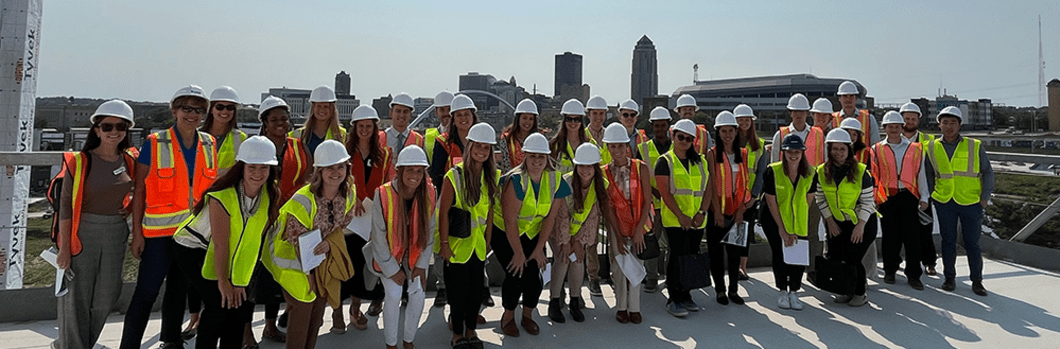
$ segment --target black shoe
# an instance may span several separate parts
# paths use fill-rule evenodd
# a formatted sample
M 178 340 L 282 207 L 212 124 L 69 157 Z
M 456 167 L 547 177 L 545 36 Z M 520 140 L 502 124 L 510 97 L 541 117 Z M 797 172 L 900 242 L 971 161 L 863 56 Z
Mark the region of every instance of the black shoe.
M 742 271 L 739 272 L 738 281 L 747 281 L 749 280 L 749 276 L 745 273 Z
M 590 282 L 589 289 L 590 295 L 599 297 L 602 296 L 602 290 L 600 284 L 600 280 L 591 280 Z
M 191 339 L 195 337 L 197 333 L 197 328 L 191 328 L 181 332 L 181 338 L 186 341 Z
M 565 323 L 565 318 L 561 311 L 562 306 L 562 299 L 558 298 L 553 298 L 549 301 L 548 312 L 548 317 L 555 323 Z
M 161 344 L 159 348 L 162 349 L 184 349 L 184 345 L 183 341 L 179 342 L 166 342 Z
M 955 282 L 954 278 L 947 277 L 944 282 L 941 286 L 941 289 L 947 291 L 951 291 L 951 292 L 955 290 Z
M 445 289 L 439 289 L 436 294 L 436 298 L 435 298 L 433 306 L 436 307 L 442 307 L 446 305 L 447 303 L 447 297 Z
M 658 289 L 658 280 L 654 280 L 648 279 L 650 280 L 646 280 L 644 284 L 643 291 L 647 293 L 653 293 L 657 291 Z
M 736 293 L 738 292 L 730 292 L 728 298 L 735 304 L 740 305 L 742 305 L 746 302 Z
M 492 296 L 488 288 L 484 291 L 484 296 L 483 300 L 482 305 L 486 307 L 493 307 L 495 304 L 494 299 L 493 301 Z
M 987 291 L 983 285 L 981 281 L 973 281 L 972 289 L 975 294 L 981 296 L 986 296 L 988 295 Z
M 287 328 L 288 320 L 288 314 L 285 310 L 285 312 L 279 316 L 278 323 L 278 327 L 285 328 Z
M 570 300 L 569 309 L 573 320 L 577 322 L 582 322 L 586 319 L 581 309 L 583 308 L 583 302 L 580 297 L 572 297 Z
M 718 303 L 722 305 L 727 305 L 729 304 L 729 300 L 725 293 L 718 293 L 718 294 L 716 298 L 717 303 Z
M 924 290 L 924 284 L 918 279 L 909 279 L 908 282 L 909 286 L 916 290 Z
M 884 278 L 884 282 L 888 284 L 895 284 L 895 280 L 896 278 L 894 273 L 886 273 Z

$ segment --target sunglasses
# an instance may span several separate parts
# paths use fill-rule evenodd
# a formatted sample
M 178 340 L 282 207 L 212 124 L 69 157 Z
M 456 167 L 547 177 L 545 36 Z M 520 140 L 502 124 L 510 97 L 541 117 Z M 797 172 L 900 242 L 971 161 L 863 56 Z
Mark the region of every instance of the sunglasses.
M 695 138 L 694 136 L 681 134 L 677 134 L 674 136 L 675 140 L 676 140 L 684 142 L 686 141 L 688 142 L 692 142 L 696 139 Z
M 223 111 L 225 110 L 234 111 L 237 109 L 236 105 L 232 104 L 225 105 L 221 104 L 215 104 L 214 109 L 218 111 Z
M 335 220 L 333 219 L 335 218 L 334 213 L 334 206 L 333 202 L 329 201 L 328 204 L 328 209 L 327 209 L 329 216 L 329 224 L 334 224 Z
M 126 123 L 102 123 L 97 126 L 102 132 L 110 132 L 115 130 L 119 132 L 124 132 L 129 129 L 129 125 Z
M 565 122 L 581 122 L 581 118 L 577 117 L 566 117 L 564 118 Z
M 206 110 L 205 108 L 199 107 L 184 106 L 180 106 L 179 109 L 186 113 L 205 114 Z
M 621 116 L 624 117 L 635 117 L 636 115 L 636 113 L 622 113 Z

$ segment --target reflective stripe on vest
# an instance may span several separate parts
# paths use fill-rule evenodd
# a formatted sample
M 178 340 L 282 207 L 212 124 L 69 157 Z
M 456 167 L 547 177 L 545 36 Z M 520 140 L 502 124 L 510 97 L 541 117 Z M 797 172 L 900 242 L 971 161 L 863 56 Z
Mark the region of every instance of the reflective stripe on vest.
M 744 147 L 747 151 L 747 169 L 748 185 L 747 187 L 749 192 L 752 190 L 756 179 L 757 173 L 758 160 L 765 155 L 765 145 L 764 140 L 760 137 L 755 137 L 759 145 L 759 149 L 755 151 L 752 149 L 749 141 Z M 757 199 L 756 197 L 751 199 Z
M 446 173 L 445 180 L 450 182 L 454 190 L 454 195 L 452 208 L 468 211 L 471 217 L 470 227 L 471 231 L 467 238 L 458 238 L 449 233 L 448 240 L 453 253 L 448 262 L 462 264 L 468 262 L 473 252 L 479 260 L 486 261 L 486 250 L 485 233 L 487 226 L 487 219 L 493 210 L 485 181 L 485 176 L 480 176 L 480 196 L 474 204 L 468 205 L 465 201 L 466 192 L 463 188 L 463 173 L 465 169 L 463 164 L 458 164 Z M 499 170 L 497 170 L 494 179 L 499 178 Z M 448 212 L 439 212 L 439 216 Z
M 867 167 L 865 164 L 858 163 L 854 173 L 856 179 L 853 183 L 846 177 L 837 185 L 829 178 L 825 174 L 823 165 L 817 167 L 817 173 L 821 189 L 826 198 L 828 206 L 833 216 L 838 221 L 846 221 L 845 217 L 849 217 L 854 224 L 858 224 L 858 218 L 855 211 L 856 205 L 859 200 L 862 188 L 862 180 Z
M 858 109 L 858 113 L 855 117 L 859 122 L 861 126 L 862 138 L 862 142 L 867 145 L 871 144 L 871 124 L 870 115 L 868 109 Z M 832 113 L 833 117 L 832 125 L 832 129 L 839 128 L 841 123 L 844 118 L 842 110 Z
M 285 201 L 293 195 L 308 179 L 309 159 L 300 139 L 287 137 L 282 163 L 279 187 L 281 195 L 281 199 Z
M 720 201 L 723 215 L 733 215 L 743 204 L 749 200 L 749 190 L 747 186 L 748 179 L 747 175 L 749 171 L 747 165 L 747 148 L 740 148 L 741 156 L 745 160 L 738 165 L 738 173 L 734 175 L 732 172 L 732 167 L 728 156 L 723 156 L 724 162 L 720 164 L 715 162 L 715 167 L 712 172 L 717 176 L 715 182 L 715 195 L 720 196 Z M 720 151 L 716 146 L 714 152 Z
M 519 184 L 522 188 L 524 195 L 518 214 L 518 226 L 520 235 L 527 235 L 528 238 L 533 239 L 540 233 L 544 219 L 549 213 L 552 206 L 554 197 L 560 186 L 561 176 L 559 172 L 555 171 L 547 171 L 542 174 L 538 192 L 533 189 L 532 180 L 528 173 L 520 173 L 521 180 Z
M 242 142 L 246 140 L 247 136 L 245 133 L 237 128 L 233 128 L 225 138 L 218 148 L 217 155 L 218 169 L 222 173 L 232 167 L 236 161 L 235 159 L 237 155 Z
M 419 202 L 414 199 L 411 212 L 404 217 L 398 217 L 399 210 L 396 205 L 399 204 L 404 205 L 404 201 L 393 186 L 391 181 L 379 187 L 380 203 L 387 228 L 387 240 L 390 251 L 398 265 L 404 261 L 406 253 L 408 254 L 408 267 L 414 270 L 421 252 L 419 245 L 420 230 L 428 228 L 420 226 L 418 217 L 421 215 Z M 434 187 L 427 180 L 428 204 L 428 217 L 433 216 L 436 199 Z M 381 271 L 380 267 L 373 261 L 375 271 Z M 411 227 L 411 229 L 399 229 L 397 228 Z
M 672 149 L 660 157 L 667 159 L 670 172 L 670 186 L 669 190 L 681 212 L 690 217 L 700 211 L 703 194 L 707 187 L 709 175 L 706 169 L 707 165 L 700 153 L 700 163 L 690 164 L 690 168 L 686 170 Z M 676 215 L 665 204 L 661 209 L 661 219 L 664 227 L 681 227 Z M 695 228 L 704 228 L 706 224 L 706 219 L 700 226 Z
M 696 137 L 694 142 L 694 146 L 697 152 L 701 154 L 706 154 L 707 150 L 708 150 L 710 145 L 706 141 L 709 136 L 708 132 L 705 125 L 696 125 Z
M 952 200 L 961 205 L 971 205 L 979 202 L 982 189 L 980 180 L 979 165 L 979 154 L 980 140 L 963 137 L 955 149 L 952 158 L 947 155 L 940 137 L 929 144 L 928 154 L 935 173 L 935 186 L 931 197 L 940 203 L 946 203 Z
M 649 167 L 649 171 L 653 172 L 656 164 L 660 155 L 656 146 L 654 140 L 647 140 L 639 144 L 638 148 L 640 152 L 641 158 L 646 162 Z M 663 205 L 661 198 L 653 198 L 653 204 L 655 208 L 661 208 Z M 654 175 L 650 176 L 650 183 L 653 189 L 659 190 Z M 673 146 L 671 142 L 671 148 Z
M 826 146 L 824 140 L 825 137 L 823 132 L 820 128 L 807 126 L 808 132 L 804 141 L 804 143 L 807 149 L 804 153 L 810 165 L 815 167 L 824 163 Z M 793 126 L 789 126 L 780 128 L 780 140 L 783 141 L 783 138 L 788 134 L 793 132 Z
M 897 162 L 892 146 L 885 140 L 874 145 L 874 163 L 871 168 L 875 181 L 874 199 L 877 204 L 885 202 L 887 198 L 898 193 L 900 183 L 919 199 L 918 178 L 923 160 L 923 150 L 920 143 L 911 142 L 903 155 L 901 173 L 897 172 Z
M 270 202 L 266 189 L 259 192 L 262 197 L 257 210 L 251 217 L 243 217 L 240 203 L 242 199 L 233 186 L 219 191 L 207 193 L 206 195 L 217 199 L 222 205 L 229 216 L 229 233 L 227 269 L 229 273 L 227 277 L 233 285 L 243 287 L 248 285 L 258 260 L 265 229 L 269 224 L 268 209 Z M 207 250 L 201 273 L 206 280 L 217 280 L 214 252 L 216 245 L 211 239 Z M 203 209 L 208 210 L 208 206 Z
M 805 237 L 808 233 L 808 213 L 810 209 L 810 204 L 807 199 L 812 183 L 812 175 L 808 176 L 800 177 L 796 186 L 783 171 L 783 162 L 775 162 L 769 166 L 773 172 L 776 191 L 777 208 L 781 216 L 785 230 L 789 233 Z
M 71 203 L 71 227 L 70 250 L 72 256 L 76 256 L 82 251 L 83 247 L 79 235 L 79 228 L 82 211 L 82 206 L 84 195 L 84 184 L 87 176 L 85 154 L 78 152 L 63 152 L 64 160 L 64 169 L 61 171 L 69 171 L 72 177 L 66 180 L 72 180 Z M 136 177 L 134 173 L 136 161 L 139 152 L 134 148 L 129 148 L 124 151 L 122 156 L 125 161 L 124 165 L 129 176 L 135 180 Z M 127 195 L 122 206 L 127 208 L 131 198 Z M 57 243 L 61 243 L 61 234 L 57 234 Z
M 502 137 L 505 141 L 507 145 L 507 150 L 509 154 L 509 158 L 511 167 L 514 168 L 518 167 L 523 161 L 524 155 L 521 149 L 521 144 L 514 139 L 512 134 L 506 132 Z
M 199 131 L 196 149 L 196 160 L 194 177 L 189 181 L 187 169 L 174 128 L 149 135 L 153 163 L 145 180 L 145 210 L 142 222 L 143 234 L 147 238 L 171 236 L 176 230 L 190 215 L 191 209 L 217 177 L 216 156 L 213 136 Z
M 597 198 L 595 188 L 595 181 L 592 181 L 589 186 L 580 211 L 576 209 L 574 195 L 568 195 L 566 199 L 570 214 L 570 230 L 569 235 L 572 236 L 576 235 L 588 217 L 592 208 L 597 202 Z M 579 178 L 574 178 L 573 173 L 563 174 L 563 180 L 567 182 L 569 186 L 575 180 L 582 180 Z M 609 181 L 605 177 L 604 180 L 605 191 L 609 186 Z
M 630 237 L 634 235 L 633 227 L 640 222 L 643 202 L 643 190 L 641 186 L 640 173 L 643 162 L 640 160 L 629 158 L 630 164 L 630 181 L 629 185 L 630 197 L 628 201 L 617 184 L 609 185 L 607 190 L 611 204 L 620 224 L 618 224 L 619 232 L 624 236 Z M 613 164 L 607 164 L 603 169 L 609 183 L 617 183 L 615 178 L 611 170 Z M 651 230 L 652 219 L 646 220 L 645 231 L 650 232 Z M 653 210 L 649 208 L 649 216 Z

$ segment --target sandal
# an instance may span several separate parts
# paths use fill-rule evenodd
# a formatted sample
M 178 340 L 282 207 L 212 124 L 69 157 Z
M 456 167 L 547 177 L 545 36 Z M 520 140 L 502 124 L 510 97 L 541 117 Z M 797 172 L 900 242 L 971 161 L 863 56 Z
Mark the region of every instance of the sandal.
M 277 331 L 273 333 L 268 333 L 266 330 L 262 335 L 262 339 L 268 339 L 278 343 L 285 343 L 287 338 L 286 333 L 281 331 Z

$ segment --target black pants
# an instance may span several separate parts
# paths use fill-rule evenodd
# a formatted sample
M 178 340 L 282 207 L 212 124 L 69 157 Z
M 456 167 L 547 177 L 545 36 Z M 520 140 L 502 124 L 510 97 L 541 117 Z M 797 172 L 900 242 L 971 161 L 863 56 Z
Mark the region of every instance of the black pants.
M 771 249 L 772 267 L 777 288 L 782 291 L 797 291 L 801 288 L 802 280 L 806 267 L 801 265 L 792 265 L 784 263 L 783 251 L 784 243 L 779 234 L 779 227 L 766 205 L 762 205 L 761 220 L 763 230 L 768 240 Z
M 244 323 L 249 324 L 253 322 L 254 307 L 257 305 L 264 305 L 264 318 L 267 320 L 277 320 L 280 306 L 281 303 L 285 302 L 281 286 L 275 281 L 272 275 L 259 260 L 247 289 L 247 293 L 248 301 L 252 303 L 244 317 Z
M 707 213 L 708 220 L 706 230 L 707 238 L 708 252 L 710 260 L 711 275 L 714 283 L 715 291 L 719 294 L 726 292 L 725 271 L 729 275 L 728 293 L 735 293 L 738 291 L 739 267 L 739 261 L 743 247 L 724 243 L 722 241 L 727 233 L 735 223 L 734 217 L 730 216 L 723 216 L 723 227 L 716 226 L 713 210 Z
M 920 261 L 924 267 L 936 267 L 937 263 L 937 253 L 933 239 L 934 225 L 932 222 L 927 224 L 921 224 L 919 228 L 920 234 Z M 929 200 L 929 205 L 925 212 L 928 216 L 932 215 L 934 203 L 934 200 Z
M 878 209 L 884 218 L 880 223 L 882 227 L 882 250 L 885 273 L 889 275 L 896 273 L 901 263 L 901 249 L 905 247 L 905 275 L 910 280 L 919 280 L 922 274 L 920 259 L 922 254 L 920 246 L 921 238 L 919 214 L 919 201 L 909 190 L 903 190 L 895 195 L 888 197 L 887 201 L 879 205 Z
M 153 305 L 157 298 L 163 283 L 167 286 L 162 302 L 162 318 L 159 340 L 164 343 L 178 343 L 182 341 L 180 335 L 185 312 L 187 283 L 179 267 L 174 263 L 175 243 L 172 237 L 144 238 L 144 248 L 141 257 L 135 290 L 125 316 L 120 349 L 135 349 L 140 348 Z
M 505 279 L 502 284 L 502 305 L 505 310 L 515 310 L 520 303 L 521 297 L 523 307 L 532 308 L 536 307 L 542 293 L 543 283 L 539 272 L 540 268 L 537 261 L 529 259 L 534 252 L 540 238 L 540 234 L 531 239 L 524 234 L 519 236 L 522 252 L 528 259 L 521 276 L 514 275 L 508 270 L 508 266 L 513 258 L 515 253 L 512 249 L 505 232 L 494 226 L 492 235 L 494 236 L 491 242 L 492 248 L 500 264 L 505 270 Z
M 196 341 L 196 348 L 200 349 L 213 348 L 241 348 L 245 322 L 243 320 L 248 308 L 253 308 L 252 304 L 244 301 L 239 308 L 222 308 L 222 297 L 215 280 L 208 280 L 203 277 L 201 272 L 206 254 L 206 249 L 195 249 L 177 245 L 176 250 L 177 264 L 184 274 L 188 284 L 199 293 L 204 306 L 201 314 Z
M 748 235 L 747 244 L 740 249 L 739 254 L 740 257 L 748 257 L 749 253 L 749 246 L 754 242 L 755 238 L 754 230 L 756 220 L 760 222 L 759 215 L 761 200 L 755 200 L 752 206 L 745 211 L 743 219 L 748 227 Z M 763 214 L 769 214 L 767 207 L 766 210 Z
M 690 229 L 686 230 L 678 227 L 666 227 L 665 231 L 669 244 L 669 254 L 667 264 L 667 274 L 666 287 L 670 297 L 667 303 L 674 302 L 684 302 L 691 301 L 690 289 L 685 289 L 681 283 L 681 277 L 678 265 L 678 261 L 681 256 L 695 254 L 699 253 L 701 241 L 704 233 L 704 229 Z
M 341 283 L 341 295 L 343 300 L 351 296 L 359 298 L 363 300 L 383 300 L 385 294 L 381 282 L 377 282 L 373 288 L 369 289 L 365 286 L 364 277 L 366 273 L 366 263 L 362 249 L 368 242 L 355 233 L 344 237 L 347 248 L 355 273 L 350 279 L 346 280 Z
M 485 262 L 480 259 L 473 253 L 470 259 L 465 263 L 460 264 L 456 263 L 444 262 L 444 276 L 447 292 L 447 301 L 450 308 L 450 315 L 453 333 L 463 337 L 466 329 L 474 331 L 477 327 L 477 318 L 484 294 L 483 287 Z
M 856 275 L 856 279 L 854 295 L 864 295 L 866 290 L 866 271 L 864 266 L 861 261 L 877 235 L 877 220 L 875 215 L 872 215 L 864 227 L 863 238 L 860 243 L 854 244 L 851 240 L 852 234 L 856 225 L 850 221 L 837 221 L 841 233 L 837 236 L 828 235 L 827 243 L 828 249 L 828 258 L 837 258 L 855 267 Z

